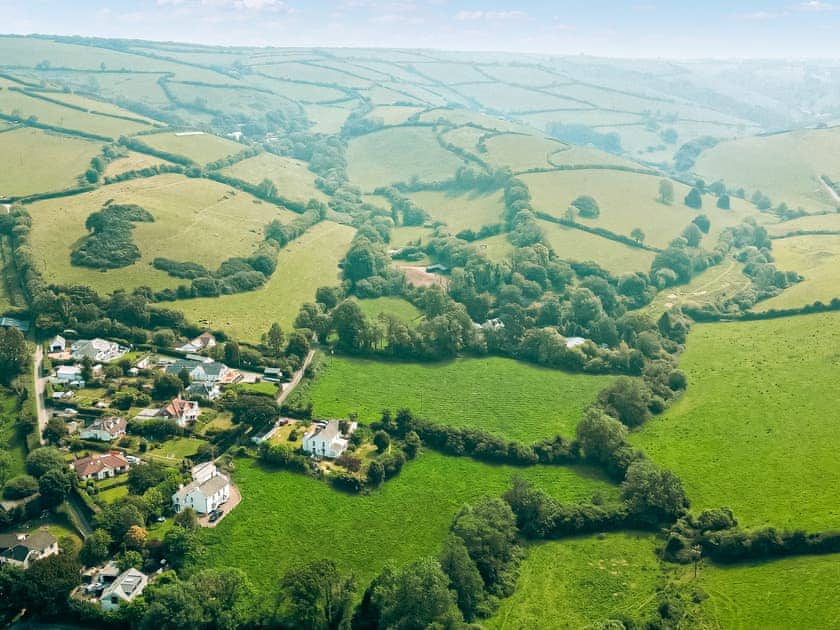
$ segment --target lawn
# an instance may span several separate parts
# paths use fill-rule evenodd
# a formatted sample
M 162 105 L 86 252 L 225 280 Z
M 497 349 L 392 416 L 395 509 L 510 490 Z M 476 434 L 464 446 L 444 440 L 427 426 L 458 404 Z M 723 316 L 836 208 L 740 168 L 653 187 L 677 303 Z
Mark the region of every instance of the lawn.
M 180 135 L 176 133 L 161 133 L 141 137 L 142 142 L 158 150 L 186 157 L 201 165 L 216 161 L 225 157 L 239 153 L 247 147 L 236 142 L 207 133 L 189 133 L 189 135 Z
M 151 262 L 159 256 L 198 263 L 214 269 L 227 258 L 238 255 L 250 255 L 263 239 L 263 229 L 274 218 L 287 223 L 298 215 L 215 182 L 170 174 L 104 186 L 81 195 L 38 202 L 30 206 L 33 222 L 31 238 L 33 247 L 48 281 L 64 284 L 85 284 L 103 292 L 144 285 L 157 289 L 176 286 L 185 282 L 152 268 Z M 86 234 L 85 221 L 91 213 L 100 209 L 108 201 L 138 204 L 152 213 L 155 222 L 136 224 L 131 236 L 143 255 L 139 261 L 125 268 L 104 272 L 70 265 L 70 254 L 75 243 Z
M 326 201 L 326 195 L 315 186 L 316 175 L 309 170 L 305 162 L 291 158 L 279 156 L 265 152 L 253 157 L 239 162 L 221 171 L 222 173 L 256 185 L 266 179 L 273 181 L 276 185 L 280 195 L 286 198 L 306 203 L 313 198 L 320 201 Z
M 348 160 L 348 174 L 352 183 L 369 192 L 378 187 L 400 182 L 410 182 L 414 177 L 423 182 L 451 179 L 462 162 L 457 156 L 441 147 L 432 129 L 424 127 L 393 127 L 355 138 L 350 143 L 347 156 Z M 407 152 L 406 147 L 412 147 Z
M 504 204 L 502 193 L 498 192 L 486 194 L 441 192 L 434 191 L 413 193 L 409 196 L 415 203 L 428 212 L 433 221 L 440 221 L 445 222 L 453 235 L 465 229 L 472 229 L 477 232 L 482 226 L 503 223 Z
M 640 227 L 646 235 L 645 244 L 664 248 L 688 226 L 694 216 L 703 213 L 711 220 L 711 233 L 702 240 L 706 249 L 713 249 L 719 234 L 724 228 L 740 224 L 746 216 L 755 216 L 766 222 L 766 215 L 760 215 L 753 205 L 738 199 L 732 199 L 732 210 L 726 211 L 715 208 L 715 198 L 707 195 L 703 197 L 703 208 L 699 211 L 686 207 L 682 201 L 690 188 L 674 181 L 674 204 L 670 206 L 657 202 L 660 177 L 629 172 L 594 169 L 531 174 L 520 176 L 532 193 L 534 209 L 562 218 L 573 200 L 580 195 L 592 195 L 600 205 L 600 217 L 596 219 L 575 219 L 589 226 L 605 228 L 628 237 L 634 228 Z
M 587 261 L 592 260 L 611 272 L 617 275 L 624 272 L 649 271 L 655 253 L 630 246 L 576 229 L 562 226 L 554 223 L 539 221 L 546 239 L 560 258 L 577 261 Z
M 129 494 L 129 487 L 125 484 L 117 485 L 101 491 L 98 495 L 98 498 L 107 503 L 111 503 Z
M 302 303 L 313 300 L 318 287 L 339 284 L 338 263 L 343 259 L 355 231 L 347 226 L 329 222 L 322 222 L 311 228 L 302 236 L 285 247 L 278 256 L 277 269 L 266 285 L 257 291 L 213 298 L 202 298 L 176 302 L 172 306 L 183 311 L 189 320 L 209 327 L 222 329 L 241 340 L 257 342 L 276 320 L 285 330 L 290 331 Z
M 426 418 L 449 425 L 477 428 L 511 439 L 529 443 L 559 434 L 571 438 L 584 408 L 595 400 L 598 392 L 612 381 L 612 377 L 574 374 L 541 368 L 504 358 L 459 359 L 443 363 L 398 363 L 331 357 L 324 372 L 313 384 L 311 394 L 316 416 L 342 418 L 355 411 L 364 422 L 378 419 L 381 409 L 405 407 Z
M 803 528 L 809 531 L 840 528 L 840 511 L 834 490 L 840 482 L 836 453 L 840 444 L 840 427 L 834 397 L 826 394 L 836 390 L 840 361 L 835 341 L 840 331 L 840 312 L 763 321 L 697 325 L 690 335 L 680 366 L 688 375 L 688 392 L 664 414 L 649 421 L 630 441 L 661 465 L 674 470 L 680 476 L 695 510 L 729 505 L 745 527 L 770 525 L 782 528 Z
M 242 503 L 214 529 L 201 531 L 207 550 L 202 561 L 211 566 L 240 568 L 252 579 L 261 591 L 273 594 L 280 577 L 289 566 L 297 562 L 328 558 L 336 562 L 341 571 L 354 573 L 358 581 L 358 597 L 388 560 L 402 566 L 422 556 L 437 554 L 453 517 L 464 503 L 503 493 L 516 473 L 544 488 L 557 498 L 568 501 L 586 500 L 598 491 L 608 499 L 616 495 L 616 488 L 601 480 L 591 470 L 560 467 L 532 467 L 520 469 L 506 466 L 491 466 L 463 458 L 446 457 L 433 452 L 424 452 L 417 460 L 407 463 L 401 474 L 367 497 L 336 492 L 325 482 L 284 471 L 267 471 L 251 460 L 238 460 L 234 479 L 243 494 Z
M 731 187 L 744 186 L 750 195 L 758 189 L 769 196 L 775 205 L 784 201 L 791 207 L 801 206 L 808 211 L 828 209 L 833 210 L 839 205 L 818 178 L 826 174 L 836 181 L 840 180 L 840 153 L 837 148 L 840 137 L 840 128 L 835 127 L 830 129 L 800 130 L 788 133 L 744 138 L 719 144 L 703 153 L 697 161 L 695 171 L 710 181 L 721 178 Z
M 192 457 L 196 453 L 199 446 L 206 443 L 202 440 L 196 438 L 183 437 L 163 442 L 158 446 L 139 455 L 143 458 L 153 460 L 163 464 L 178 465 L 182 459 Z
M 402 298 L 386 297 L 359 300 L 358 304 L 367 317 L 375 320 L 381 314 L 394 316 L 408 324 L 414 326 L 420 323 L 423 316 L 421 312 L 410 302 Z
M 100 152 L 101 146 L 97 143 L 59 134 L 28 128 L 22 128 L 3 133 L 0 139 L 3 151 L 2 168 L 0 172 L 0 196 L 24 196 L 39 192 L 60 190 L 77 186 L 79 177 L 89 168 L 90 160 Z
M 483 624 L 487 629 L 516 630 L 527 628 L 590 628 L 591 624 L 621 617 L 629 617 L 639 622 L 656 616 L 656 591 L 665 581 L 665 575 L 656 554 L 656 539 L 649 534 L 618 533 L 606 535 L 567 539 L 563 541 L 530 545 L 527 559 L 523 562 L 516 591 L 512 597 L 503 600 L 496 614 Z
M 786 289 L 779 295 L 756 305 L 754 310 L 762 311 L 774 308 L 797 308 L 820 300 L 827 303 L 833 298 L 840 297 L 840 235 L 809 235 L 774 240 L 772 251 L 777 268 L 784 271 L 796 271 L 805 277 L 803 281 Z

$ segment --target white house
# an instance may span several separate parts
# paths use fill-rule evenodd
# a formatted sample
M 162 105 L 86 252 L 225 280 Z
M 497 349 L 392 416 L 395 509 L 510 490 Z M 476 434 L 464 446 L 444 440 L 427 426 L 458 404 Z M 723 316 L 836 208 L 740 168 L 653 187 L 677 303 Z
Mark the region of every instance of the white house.
M 59 353 L 63 353 L 66 348 L 66 339 L 58 334 L 54 339 L 50 341 L 48 348 L 51 354 Z
M 335 420 L 330 420 L 324 428 L 318 426 L 314 429 L 308 432 L 303 436 L 302 447 L 304 451 L 315 456 L 330 458 L 336 458 L 343 454 L 348 445 L 348 440 L 341 436 L 339 421 Z
M 217 343 L 216 339 L 210 332 L 206 332 L 182 346 L 175 348 L 176 351 L 188 354 L 197 353 L 205 349 L 214 347 Z
M 175 419 L 179 426 L 184 427 L 195 423 L 200 415 L 200 408 L 198 402 L 186 400 L 179 398 L 172 400 L 163 411 L 163 415 L 171 419 Z
M 76 360 L 82 361 L 86 357 L 95 362 L 103 363 L 117 360 L 127 353 L 128 349 L 123 347 L 116 343 L 107 341 L 100 338 L 96 338 L 91 340 L 80 340 L 72 344 L 71 349 L 71 356 Z
M 188 357 L 176 361 L 167 366 L 165 370 L 167 374 L 179 375 L 184 369 L 188 374 L 191 382 L 198 382 L 214 384 L 219 384 L 238 383 L 242 378 L 241 373 L 221 363 L 202 357 L 194 359 Z
M 148 577 L 137 569 L 131 568 L 122 573 L 110 584 L 103 590 L 100 599 L 100 605 L 104 611 L 112 611 L 118 609 L 122 603 L 130 602 L 140 595 L 143 591 L 148 583 Z
M 105 441 L 111 441 L 119 438 L 125 436 L 127 423 L 125 419 L 117 416 L 109 416 L 97 420 L 80 431 L 80 438 L 87 439 Z
M 586 339 L 582 337 L 567 337 L 566 340 L 566 347 L 570 349 L 581 346 L 586 342 Z
M 70 466 L 82 480 L 94 479 L 99 480 L 113 477 L 119 474 L 127 472 L 130 467 L 128 460 L 118 451 L 112 451 L 102 454 L 95 454 L 75 460 Z
M 0 564 L 7 563 L 15 565 L 25 569 L 29 568 L 30 563 L 59 553 L 58 540 L 46 530 L 42 529 L 30 534 L 23 533 L 19 534 L 0 534 Z
M 180 488 L 173 496 L 173 507 L 176 513 L 185 508 L 190 507 L 200 514 L 206 514 L 216 509 L 226 502 L 230 496 L 230 482 L 228 477 L 218 471 L 212 461 L 192 468 L 193 481 L 189 484 Z

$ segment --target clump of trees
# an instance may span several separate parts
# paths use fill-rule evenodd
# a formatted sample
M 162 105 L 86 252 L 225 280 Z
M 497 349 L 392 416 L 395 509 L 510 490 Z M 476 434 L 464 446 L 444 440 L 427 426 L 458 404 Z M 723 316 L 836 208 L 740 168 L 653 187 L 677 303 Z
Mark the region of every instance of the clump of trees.
M 596 200 L 592 197 L 588 195 L 583 195 L 576 198 L 571 204 L 572 207 L 576 209 L 579 215 L 584 218 L 595 219 L 600 215 L 600 208 Z
M 146 210 L 134 204 L 125 205 L 113 204 L 93 213 L 87 218 L 85 226 L 89 233 L 71 253 L 71 261 L 74 265 L 89 267 L 102 270 L 120 268 L 130 265 L 139 260 L 141 255 L 138 247 L 132 240 L 133 222 L 154 222 L 154 217 Z

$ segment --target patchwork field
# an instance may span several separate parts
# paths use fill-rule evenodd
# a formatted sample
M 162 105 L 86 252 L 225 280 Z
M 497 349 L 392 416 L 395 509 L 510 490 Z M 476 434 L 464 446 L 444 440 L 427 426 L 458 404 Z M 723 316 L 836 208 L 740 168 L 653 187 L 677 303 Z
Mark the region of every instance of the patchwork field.
M 370 581 L 389 560 L 401 565 L 421 557 L 438 553 L 454 515 L 464 503 L 502 494 L 516 473 L 539 485 L 559 499 L 570 501 L 584 500 L 599 492 L 608 499 L 616 496 L 616 488 L 599 479 L 591 470 L 559 467 L 531 467 L 522 469 L 505 466 L 491 466 L 463 458 L 446 457 L 432 452 L 424 452 L 415 461 L 407 463 L 399 476 L 366 497 L 337 492 L 324 482 L 284 471 L 266 471 L 253 461 L 239 460 L 234 478 L 242 493 L 242 504 L 213 529 L 203 531 L 202 536 L 208 550 L 202 561 L 205 565 L 241 568 L 262 591 L 273 593 L 281 575 L 290 565 L 299 561 L 303 549 L 307 560 L 328 558 L 336 562 L 341 571 L 354 573 L 359 583 L 358 598 Z M 329 545 L 316 544 L 325 535 L 331 540 Z M 405 528 L 407 523 L 411 524 L 410 535 Z M 329 533 L 322 531 L 329 523 Z
M 203 298 L 174 302 L 174 307 L 183 311 L 189 320 L 201 323 L 208 327 L 222 329 L 244 341 L 257 342 L 274 322 L 279 322 L 285 330 L 290 330 L 302 303 L 314 300 L 316 289 L 322 286 L 337 284 L 339 279 L 338 263 L 343 259 L 354 233 L 351 227 L 328 222 L 322 222 L 311 228 L 306 233 L 283 249 L 278 256 L 277 269 L 265 287 L 256 291 L 214 298 Z
M 772 251 L 778 268 L 785 271 L 792 270 L 799 272 L 805 280 L 786 289 L 779 295 L 756 305 L 754 310 L 762 311 L 774 308 L 797 308 L 818 301 L 828 302 L 835 297 L 840 297 L 840 235 L 810 235 L 774 240 Z
M 744 186 L 750 195 L 756 190 L 760 190 L 771 198 L 775 205 L 784 201 L 792 207 L 802 206 L 806 211 L 833 209 L 840 205 L 840 201 L 828 191 L 819 178 L 825 174 L 835 181 L 840 180 L 840 153 L 836 150 L 840 139 L 840 126 L 828 129 L 801 130 L 788 133 L 745 138 L 720 144 L 704 152 L 696 162 L 696 171 L 708 180 L 722 179 L 731 187 Z
M 317 417 L 344 417 L 355 411 L 363 421 L 377 420 L 382 409 L 406 407 L 423 417 L 445 424 L 481 429 L 511 439 L 529 443 L 559 434 L 571 438 L 583 410 L 612 379 L 607 376 L 580 375 L 545 369 L 504 358 L 459 359 L 442 364 L 383 362 L 331 357 L 324 373 L 317 378 L 310 391 Z
M 223 169 L 222 173 L 257 185 L 265 179 L 269 179 L 276 184 L 279 194 L 284 197 L 295 201 L 306 202 L 313 198 L 320 201 L 326 201 L 326 196 L 315 185 L 316 175 L 309 170 L 305 162 L 264 152 L 254 157 L 238 162 L 230 167 Z
M 386 129 L 355 138 L 350 143 L 348 153 L 348 172 L 351 182 L 367 191 L 394 183 L 410 181 L 414 176 L 424 182 L 451 178 L 462 160 L 440 146 L 432 129 L 425 127 L 398 127 Z M 408 146 L 412 147 L 410 151 L 404 150 Z
M 43 256 L 43 271 L 49 282 L 86 284 L 104 292 L 144 285 L 157 289 L 177 285 L 183 282 L 151 267 L 150 263 L 159 256 L 200 263 L 213 269 L 230 256 L 250 254 L 263 239 L 263 227 L 275 218 L 285 222 L 294 219 L 297 215 L 212 181 L 188 178 L 173 174 L 129 181 L 102 187 L 84 195 L 41 201 L 30 206 L 33 222 L 31 236 L 33 248 Z M 155 218 L 155 222 L 134 224 L 133 237 L 143 257 L 130 267 L 104 272 L 70 265 L 70 254 L 75 243 L 86 234 L 85 219 L 109 200 L 119 203 L 137 204 L 150 211 Z
M 799 231 L 835 231 L 840 233 L 840 213 L 830 213 L 832 214 L 809 215 L 767 226 L 768 232 L 771 236 L 779 237 Z
M 465 229 L 472 229 L 477 232 L 482 226 L 501 223 L 503 221 L 504 205 L 502 193 L 480 194 L 473 193 L 461 194 L 446 192 L 431 191 L 410 194 L 409 196 L 415 203 L 428 212 L 433 221 L 441 221 L 446 223 L 451 233 L 455 234 Z
M 0 197 L 11 196 L 23 196 L 40 192 L 66 189 L 77 185 L 79 177 L 89 168 L 90 160 L 100 152 L 100 144 L 72 137 L 30 128 L 20 128 L 2 134 L 0 141 L 3 153 L 3 167 L 0 171 Z
M 312 104 L 308 104 L 303 107 L 307 117 L 314 124 L 310 129 L 316 133 L 333 134 L 339 132 L 352 110 L 343 107 Z
M 567 150 L 569 146 L 559 141 L 532 135 L 504 134 L 489 138 L 485 141 L 486 153 L 482 153 L 481 157 L 495 167 L 508 167 L 515 171 L 522 171 L 537 168 L 550 168 L 553 154 Z
M 653 252 L 633 247 L 579 230 L 544 221 L 539 221 L 546 239 L 561 259 L 584 261 L 593 260 L 606 269 L 616 274 L 631 271 L 648 271 L 655 255 Z
M 106 168 L 104 174 L 107 177 L 112 177 L 130 171 L 140 170 L 169 163 L 164 160 L 147 154 L 138 153 L 130 151 L 126 157 L 118 158 L 109 163 Z
M 203 165 L 240 152 L 247 147 L 236 142 L 207 133 L 188 133 L 188 135 L 180 135 L 176 133 L 160 133 L 141 137 L 142 142 L 155 149 L 188 158 L 199 164 Z
M 656 615 L 656 591 L 664 582 L 664 574 L 656 554 L 656 538 L 646 534 L 620 533 L 550 542 L 529 546 L 527 559 L 523 563 L 516 591 L 512 597 L 502 600 L 496 614 L 483 625 L 489 629 L 516 630 L 527 628 L 591 628 L 595 622 L 602 622 L 619 617 L 639 621 Z
M 840 331 L 840 313 L 832 313 L 763 321 L 699 325 L 692 330 L 680 366 L 688 375 L 688 391 L 664 414 L 651 420 L 631 438 L 634 445 L 643 449 L 660 465 L 674 470 L 681 478 L 695 510 L 729 505 L 746 528 L 770 525 L 782 528 L 803 528 L 810 531 L 840 528 L 840 512 L 834 490 L 840 480 L 836 459 L 839 432 L 834 400 L 825 393 L 834 390 L 840 368 L 840 359 L 834 341 Z
M 395 105 L 383 105 L 374 108 L 366 117 L 373 120 L 380 119 L 386 125 L 399 125 L 404 123 L 413 115 L 424 110 L 418 107 Z

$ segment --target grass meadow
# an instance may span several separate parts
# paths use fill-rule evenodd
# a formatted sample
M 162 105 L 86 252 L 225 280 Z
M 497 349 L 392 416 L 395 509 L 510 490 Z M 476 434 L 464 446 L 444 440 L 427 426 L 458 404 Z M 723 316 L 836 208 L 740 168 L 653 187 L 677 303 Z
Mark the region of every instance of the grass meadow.
M 592 260 L 616 275 L 625 272 L 648 271 L 655 255 L 653 252 L 633 247 L 576 229 L 548 222 L 539 221 L 546 239 L 560 258 L 569 260 L 582 261 Z
M 316 175 L 311 172 L 305 162 L 291 158 L 279 156 L 266 152 L 239 162 L 221 171 L 222 173 L 256 185 L 268 178 L 276 184 L 279 194 L 286 198 L 304 203 L 314 198 L 319 201 L 327 201 L 327 196 L 315 186 Z
M 157 157 L 151 155 L 129 151 L 127 156 L 116 159 L 107 164 L 104 174 L 107 177 L 112 177 L 123 173 L 168 164 L 168 162 Z
M 315 133 L 333 134 L 339 132 L 352 110 L 344 107 L 313 104 L 308 104 L 303 107 L 308 120 L 312 123 L 311 131 Z
M 381 297 L 379 298 L 358 300 L 358 304 L 367 317 L 375 319 L 381 314 L 394 316 L 408 324 L 415 326 L 419 324 L 422 319 L 423 315 L 415 306 L 405 299 L 390 297 Z
M 256 291 L 212 298 L 201 298 L 176 302 L 171 306 L 182 311 L 190 321 L 198 322 L 208 327 L 222 329 L 243 341 L 258 342 L 273 322 L 279 322 L 285 330 L 290 331 L 301 304 L 314 300 L 317 287 L 338 284 L 339 276 L 338 264 L 344 257 L 354 233 L 351 227 L 323 221 L 311 228 L 302 236 L 288 245 L 279 253 L 276 271 L 264 287 Z
M 664 582 L 664 573 L 656 554 L 656 539 L 649 534 L 616 533 L 606 535 L 574 538 L 531 545 L 521 569 L 516 592 L 509 598 L 501 600 L 499 610 L 483 625 L 489 630 L 519 630 L 527 628 L 590 628 L 592 624 L 621 616 L 639 621 L 656 615 L 656 591 Z
M 789 221 L 785 221 L 767 226 L 768 233 L 773 237 L 779 237 L 799 231 L 834 231 L 840 233 L 840 213 L 830 213 L 832 214 L 809 215 L 803 216 Z M 774 252 L 776 245 L 774 244 Z
M 451 178 L 462 161 L 458 157 L 440 146 L 433 130 L 426 127 L 395 127 L 374 132 L 351 140 L 348 151 L 348 174 L 351 182 L 366 191 L 371 191 L 378 187 L 400 182 L 408 182 L 415 177 L 422 181 L 433 181 Z M 409 146 L 412 150 L 404 150 Z
M 89 168 L 90 160 L 100 152 L 101 147 L 97 143 L 59 134 L 28 128 L 21 128 L 1 134 L 0 141 L 3 152 L 3 167 L 0 171 L 0 197 L 11 196 L 23 196 L 46 191 L 55 191 L 73 187 L 77 184 L 80 176 Z
M 206 133 L 183 135 L 179 135 L 175 133 L 161 133 L 141 137 L 142 142 L 155 149 L 188 158 L 199 164 L 203 165 L 238 153 L 246 148 L 245 146 L 230 140 Z
M 24 464 L 26 456 L 26 441 L 17 428 L 18 408 L 16 394 L 12 390 L 3 388 L 0 392 L 0 445 L 11 457 L 11 468 L 9 472 L 9 478 L 24 473 Z
M 503 222 L 504 203 L 502 194 L 498 192 L 487 194 L 457 193 L 430 191 L 409 194 L 414 202 L 428 212 L 433 221 L 441 221 L 445 222 L 453 234 L 469 228 L 477 231 L 483 226 Z
M 151 267 L 151 262 L 158 256 L 199 263 L 213 269 L 230 256 L 250 255 L 262 240 L 264 226 L 276 218 L 286 223 L 298 215 L 218 183 L 203 179 L 194 179 L 172 174 L 128 181 L 101 187 L 86 194 L 37 202 L 30 206 L 33 222 L 31 237 L 37 260 L 42 263 L 42 270 L 49 281 L 64 284 L 86 284 L 102 292 L 145 285 L 156 289 L 176 286 L 183 282 Z M 87 234 L 84 225 L 89 214 L 100 209 L 108 201 L 137 204 L 150 211 L 155 218 L 155 222 L 135 224 L 132 236 L 142 255 L 139 261 L 125 268 L 103 272 L 70 265 L 70 254 L 76 242 Z
M 419 415 L 444 424 L 476 428 L 511 439 L 529 443 L 559 434 L 572 437 L 583 410 L 612 379 L 608 376 L 581 375 L 546 369 L 504 358 L 467 358 L 441 363 L 402 363 L 331 357 L 324 372 L 312 383 L 311 394 L 316 416 L 342 418 L 355 411 L 363 421 L 378 419 L 382 409 L 407 407 Z
M 567 150 L 570 146 L 557 140 L 534 135 L 512 134 L 503 134 L 488 138 L 485 142 L 486 152 L 480 156 L 496 168 L 508 167 L 515 171 L 522 171 L 535 168 L 551 168 L 551 155 Z
M 721 303 L 753 285 L 750 278 L 743 273 L 744 264 L 727 257 L 718 265 L 711 267 L 692 278 L 688 284 L 670 287 L 658 293 L 646 309 L 651 315 L 657 317 L 673 306 L 713 304 Z
M 547 467 L 516 468 L 483 464 L 466 458 L 452 458 L 428 451 L 406 464 L 401 474 L 370 494 L 361 496 L 338 492 L 322 481 L 284 471 L 268 471 L 252 460 L 238 460 L 234 480 L 242 492 L 242 503 L 215 528 L 201 532 L 207 548 L 203 561 L 206 565 L 241 568 L 262 592 L 273 593 L 282 574 L 291 564 L 323 558 L 334 560 L 341 571 L 354 573 L 358 580 L 358 597 L 389 560 L 401 566 L 421 557 L 438 553 L 454 515 L 463 504 L 489 496 L 500 496 L 507 488 L 516 473 L 545 489 L 558 499 L 569 501 L 587 500 L 596 492 L 608 499 L 616 497 L 617 489 L 586 468 Z
M 781 528 L 803 528 L 810 531 L 840 528 L 840 511 L 835 490 L 840 482 L 836 453 L 840 444 L 840 426 L 834 397 L 827 393 L 835 391 L 840 360 L 835 341 L 840 331 L 840 312 L 762 321 L 697 325 L 690 334 L 680 366 L 688 375 L 688 392 L 665 413 L 650 420 L 630 441 L 660 465 L 674 470 L 681 478 L 695 510 L 729 505 L 745 527 L 773 526 Z

